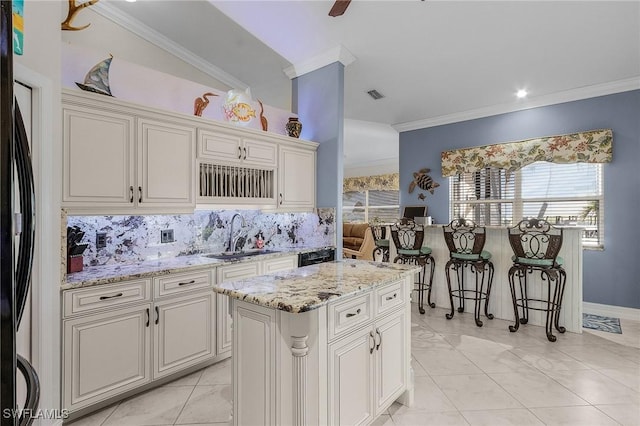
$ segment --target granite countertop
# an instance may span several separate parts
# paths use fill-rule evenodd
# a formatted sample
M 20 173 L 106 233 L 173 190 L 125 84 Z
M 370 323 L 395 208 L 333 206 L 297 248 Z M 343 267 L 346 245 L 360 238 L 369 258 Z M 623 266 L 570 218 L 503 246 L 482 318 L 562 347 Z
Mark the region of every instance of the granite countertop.
M 333 247 L 315 247 L 311 248 L 282 248 L 270 253 L 233 259 L 222 259 L 208 258 L 203 254 L 199 254 L 147 261 L 135 264 L 112 265 L 88 267 L 82 271 L 65 275 L 66 279 L 61 286 L 61 290 L 113 283 L 128 279 L 145 278 L 179 272 L 185 272 L 195 269 L 218 266 L 226 264 L 248 262 L 304 253 Z
M 409 274 L 413 274 L 420 270 L 420 266 L 346 259 L 303 267 L 288 271 L 274 273 L 232 282 L 227 282 L 214 285 L 214 291 L 248 302 L 293 313 L 309 311 L 320 307 L 337 298 L 356 294 L 400 279 Z

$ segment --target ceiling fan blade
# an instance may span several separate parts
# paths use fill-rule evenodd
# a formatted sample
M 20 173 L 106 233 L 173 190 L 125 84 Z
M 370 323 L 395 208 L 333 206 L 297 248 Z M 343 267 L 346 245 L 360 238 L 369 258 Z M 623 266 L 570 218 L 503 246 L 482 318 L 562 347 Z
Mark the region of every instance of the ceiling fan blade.
M 352 0 L 336 0 L 334 4 L 329 13 L 329 16 L 335 17 L 340 16 L 344 14 L 351 1 Z

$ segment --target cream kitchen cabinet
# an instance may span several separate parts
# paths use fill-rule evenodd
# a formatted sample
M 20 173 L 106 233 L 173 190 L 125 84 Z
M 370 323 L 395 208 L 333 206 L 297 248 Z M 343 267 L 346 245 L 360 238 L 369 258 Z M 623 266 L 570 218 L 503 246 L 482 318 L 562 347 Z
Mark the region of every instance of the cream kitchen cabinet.
M 305 210 L 311 209 L 315 207 L 316 183 L 316 154 L 315 150 L 302 149 L 281 145 L 279 149 L 278 208 L 284 210 L 294 210 L 298 209 Z
M 252 135 L 246 135 L 241 131 L 221 130 L 210 128 L 198 129 L 198 158 L 215 162 L 217 164 L 249 165 L 268 166 L 275 167 L 277 163 L 277 145 L 271 141 L 261 140 Z
M 154 334 L 154 379 L 168 375 L 211 358 L 215 355 L 216 346 L 215 311 L 214 292 L 209 292 L 177 298 L 171 298 L 155 303 Z
M 407 303 L 403 284 L 398 282 L 376 290 L 374 294 L 375 320 L 371 323 L 370 294 L 353 298 L 329 307 L 329 336 L 338 336 L 329 346 L 328 370 L 329 370 L 328 396 L 329 424 L 338 425 L 362 425 L 370 423 L 372 419 L 380 415 L 395 400 L 407 389 L 407 341 L 407 320 L 405 307 Z M 371 324 L 363 329 L 360 324 Z
M 191 367 L 210 364 L 216 357 L 216 318 L 215 295 L 211 290 L 215 276 L 210 268 L 189 272 L 164 275 L 151 279 L 128 280 L 113 284 L 67 290 L 63 294 L 63 407 L 72 412 L 115 397 Z
M 284 271 L 297 268 L 297 255 L 279 257 L 257 261 L 245 262 L 221 266 L 217 268 L 217 282 L 219 283 L 244 279 L 254 277 L 259 275 L 273 272 Z M 230 302 L 228 296 L 217 294 L 217 353 L 220 354 L 230 352 L 232 348 L 232 318 L 230 314 Z
M 151 363 L 151 330 L 150 326 L 151 302 L 146 302 L 98 313 L 74 317 L 63 321 L 63 407 L 71 411 L 80 409 L 138 387 L 150 382 L 152 378 Z M 107 289 L 102 289 L 108 291 L 103 298 L 119 294 Z
M 97 213 L 191 213 L 195 207 L 195 164 L 196 132 L 195 125 L 175 119 L 172 115 L 149 111 L 123 102 L 102 96 L 64 91 L 63 96 L 63 191 L 62 206 L 72 213 L 86 214 Z

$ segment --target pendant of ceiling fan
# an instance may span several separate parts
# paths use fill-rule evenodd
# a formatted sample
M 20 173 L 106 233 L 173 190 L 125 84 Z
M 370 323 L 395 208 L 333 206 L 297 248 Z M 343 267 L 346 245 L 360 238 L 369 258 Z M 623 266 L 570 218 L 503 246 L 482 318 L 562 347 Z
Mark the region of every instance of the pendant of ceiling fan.
M 329 13 L 329 16 L 335 17 L 340 16 L 344 14 L 351 1 L 352 0 L 336 0 L 334 4 Z

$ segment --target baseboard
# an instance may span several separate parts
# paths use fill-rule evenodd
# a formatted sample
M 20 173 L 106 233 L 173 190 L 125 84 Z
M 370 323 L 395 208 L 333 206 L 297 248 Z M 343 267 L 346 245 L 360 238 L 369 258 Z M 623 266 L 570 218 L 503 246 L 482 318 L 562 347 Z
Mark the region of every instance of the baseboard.
M 585 313 L 604 316 L 630 320 L 640 321 L 640 309 L 593 303 L 587 302 L 583 302 L 583 312 Z

